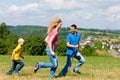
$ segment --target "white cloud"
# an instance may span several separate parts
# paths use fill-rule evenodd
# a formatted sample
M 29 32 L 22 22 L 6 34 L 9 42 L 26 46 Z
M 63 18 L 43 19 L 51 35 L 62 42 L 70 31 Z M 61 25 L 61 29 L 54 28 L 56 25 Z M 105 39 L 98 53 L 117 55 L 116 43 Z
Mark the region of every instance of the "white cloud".
M 19 9 L 20 8 L 15 5 L 13 5 L 7 9 L 12 12 L 14 11 L 18 11 Z
M 111 6 L 113 7 L 109 7 L 107 11 L 110 13 L 120 13 L 120 6 Z
M 120 21 L 120 6 L 113 6 L 109 7 L 106 11 L 108 15 L 107 16 L 107 20 L 110 22 L 116 22 Z
M 72 17 L 73 18 L 75 18 L 82 19 L 80 18 L 85 19 L 87 20 L 92 18 L 93 17 L 91 13 L 86 12 L 82 11 L 78 10 L 80 11 L 77 11 L 73 12 Z
M 12 12 L 22 12 L 33 11 L 37 9 L 38 9 L 39 5 L 38 3 L 33 3 L 23 6 L 19 6 L 13 5 L 8 8 L 9 11 Z
M 79 9 L 77 8 L 83 8 L 88 7 L 88 4 L 84 3 L 86 2 L 81 2 L 77 0 L 51 0 L 53 1 L 49 0 L 45 0 L 46 5 L 47 3 L 48 8 L 55 9 L 64 9 L 62 10 L 66 9 L 70 10 L 73 9 L 77 9 L 75 8 Z

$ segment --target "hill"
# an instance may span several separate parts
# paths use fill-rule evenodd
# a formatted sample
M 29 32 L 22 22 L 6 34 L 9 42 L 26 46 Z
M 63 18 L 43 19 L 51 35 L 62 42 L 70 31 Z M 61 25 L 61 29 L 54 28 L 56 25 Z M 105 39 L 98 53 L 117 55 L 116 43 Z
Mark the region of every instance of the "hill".
M 39 35 L 46 36 L 47 28 L 46 26 L 42 26 L 28 25 L 19 25 L 17 26 L 7 26 L 10 31 L 10 33 L 12 33 L 16 34 L 20 37 L 26 37 L 34 35 Z M 120 34 L 120 30 L 106 30 L 94 29 L 90 29 L 78 28 L 78 32 L 82 34 L 84 36 L 92 36 L 90 35 L 95 36 L 119 36 Z M 65 38 L 69 32 L 69 28 L 68 27 L 64 27 L 58 32 L 60 32 L 59 36 L 61 37 L 59 38 Z

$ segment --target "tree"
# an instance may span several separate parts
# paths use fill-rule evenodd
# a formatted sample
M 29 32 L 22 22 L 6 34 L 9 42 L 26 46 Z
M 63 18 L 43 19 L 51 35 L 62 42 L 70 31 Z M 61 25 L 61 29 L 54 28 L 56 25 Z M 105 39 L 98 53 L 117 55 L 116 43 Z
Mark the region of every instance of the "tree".
M 15 34 L 9 34 L 8 37 L 7 35 L 5 40 L 4 40 L 7 45 L 8 53 L 9 54 L 11 54 L 13 49 L 17 46 L 18 42 L 18 38 L 20 38 Z
M 4 41 L 5 40 L 0 39 L 0 54 L 2 55 L 7 54 L 8 50 L 6 45 Z
M 5 38 L 9 33 L 9 29 L 8 31 L 7 27 L 5 23 L 2 23 L 0 26 L 0 38 Z
M 90 45 L 85 45 L 85 47 L 83 49 L 81 53 L 86 56 L 97 56 L 97 54 L 93 46 L 92 48 Z
M 101 41 L 97 40 L 94 41 L 95 46 L 97 49 L 101 49 L 102 48 L 102 44 Z
M 66 53 L 66 43 L 65 39 L 59 39 L 57 43 L 57 48 L 56 49 L 57 55 L 64 56 L 66 55 L 65 51 Z
M 25 40 L 25 43 L 24 50 L 27 54 L 34 55 L 45 55 L 45 51 L 46 43 L 44 42 L 44 38 L 40 36 L 32 36 L 28 38 Z

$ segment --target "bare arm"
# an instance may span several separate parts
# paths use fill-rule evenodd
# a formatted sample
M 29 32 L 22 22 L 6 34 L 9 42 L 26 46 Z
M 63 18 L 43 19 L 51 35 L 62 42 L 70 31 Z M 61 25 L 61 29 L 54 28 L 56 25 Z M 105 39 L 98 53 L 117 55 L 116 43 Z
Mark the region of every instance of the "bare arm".
M 47 43 L 48 43 L 47 38 L 48 40 L 48 36 L 47 36 L 44 41 Z
M 11 60 L 15 59 L 14 58 L 15 51 L 13 50 L 11 57 Z
M 24 59 L 25 59 L 25 57 L 21 55 L 19 56 Z
M 50 39 L 48 45 L 50 49 L 50 51 L 53 57 L 55 54 L 55 53 L 52 48 L 52 43 L 55 37 L 55 35 L 53 35 Z

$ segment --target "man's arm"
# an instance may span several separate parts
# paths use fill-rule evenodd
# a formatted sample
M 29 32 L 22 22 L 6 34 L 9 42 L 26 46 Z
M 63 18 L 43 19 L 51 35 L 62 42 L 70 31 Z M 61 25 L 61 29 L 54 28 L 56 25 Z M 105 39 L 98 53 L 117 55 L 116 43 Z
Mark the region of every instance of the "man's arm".
M 71 45 L 68 41 L 66 45 L 68 47 L 74 48 L 78 48 L 79 47 L 78 43 L 77 45 Z

